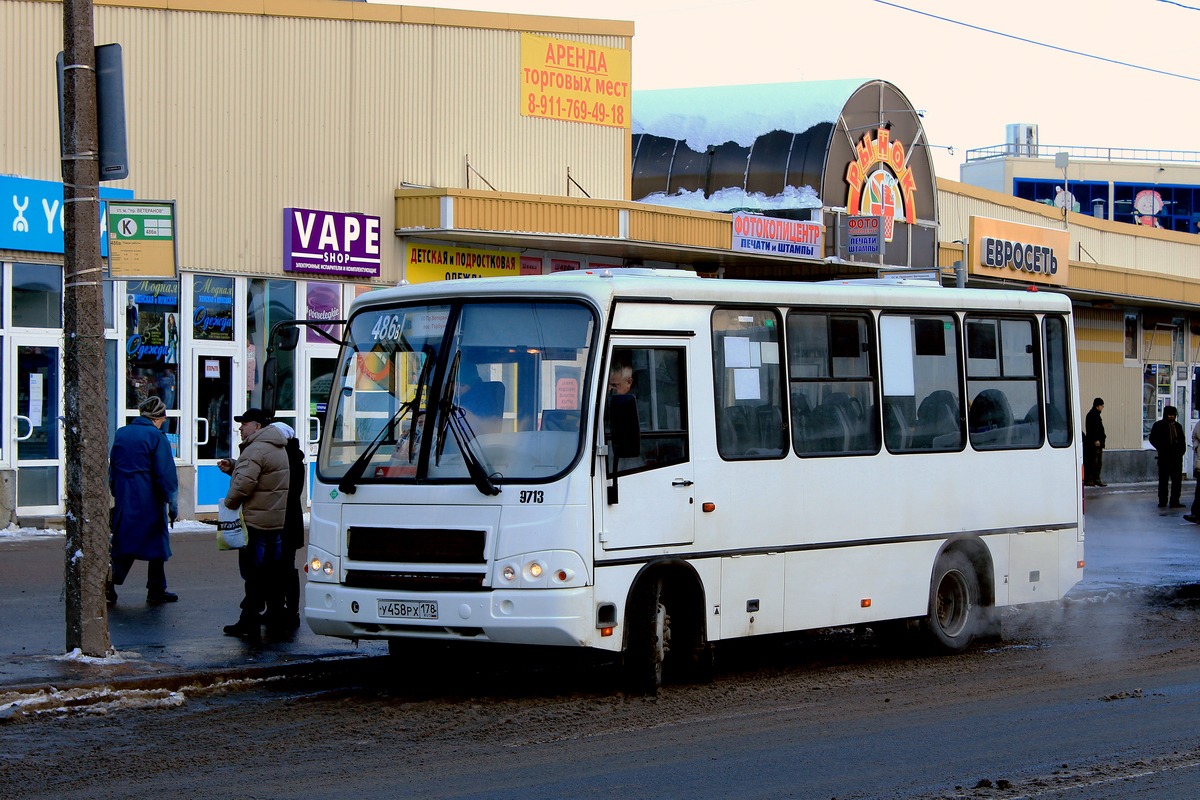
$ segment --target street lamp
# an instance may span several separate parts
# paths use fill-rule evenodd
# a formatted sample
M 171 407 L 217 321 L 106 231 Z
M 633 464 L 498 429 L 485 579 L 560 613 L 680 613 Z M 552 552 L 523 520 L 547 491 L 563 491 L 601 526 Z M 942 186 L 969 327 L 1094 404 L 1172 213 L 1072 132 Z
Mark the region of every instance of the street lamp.
M 1067 169 L 1069 164 L 1069 152 L 1062 151 L 1055 154 L 1055 167 L 1062 170 L 1064 181 L 1063 186 L 1062 209 L 1062 216 L 1064 229 L 1068 229 L 1068 223 L 1067 219 L 1069 199 L 1070 197 L 1067 173 Z
M 969 256 L 969 239 L 957 239 L 952 242 L 963 245 L 963 252 L 962 259 L 954 264 L 955 280 L 955 284 L 956 288 L 965 288 L 966 282 L 967 263 Z

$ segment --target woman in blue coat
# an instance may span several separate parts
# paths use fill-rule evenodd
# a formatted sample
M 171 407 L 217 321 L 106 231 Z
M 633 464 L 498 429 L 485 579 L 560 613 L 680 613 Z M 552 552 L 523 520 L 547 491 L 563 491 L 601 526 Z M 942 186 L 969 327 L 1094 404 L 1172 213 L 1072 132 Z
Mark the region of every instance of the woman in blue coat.
M 107 598 L 110 605 L 117 601 L 114 585 L 122 584 L 135 560 L 148 561 L 147 602 L 154 605 L 176 601 L 179 596 L 167 590 L 164 565 L 171 554 L 168 538 L 168 527 L 177 517 L 178 480 L 171 447 L 161 429 L 166 417 L 166 406 L 159 397 L 151 396 L 139 405 L 140 416 L 117 431 L 110 456 L 109 484 L 115 503 L 112 514 L 112 582 L 107 588 Z

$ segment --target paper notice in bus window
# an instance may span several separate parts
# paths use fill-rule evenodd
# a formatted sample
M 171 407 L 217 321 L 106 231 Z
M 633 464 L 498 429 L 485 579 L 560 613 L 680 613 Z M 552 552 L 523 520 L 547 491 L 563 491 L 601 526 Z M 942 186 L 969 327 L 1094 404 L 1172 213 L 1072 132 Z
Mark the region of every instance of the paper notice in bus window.
M 777 342 L 760 342 L 761 364 L 779 364 L 779 350 Z
M 734 395 L 736 400 L 760 400 L 761 396 L 758 370 L 751 368 L 740 368 L 734 370 Z
M 751 366 L 750 346 L 751 342 L 747 337 L 726 336 L 724 342 L 725 368 L 741 368 Z

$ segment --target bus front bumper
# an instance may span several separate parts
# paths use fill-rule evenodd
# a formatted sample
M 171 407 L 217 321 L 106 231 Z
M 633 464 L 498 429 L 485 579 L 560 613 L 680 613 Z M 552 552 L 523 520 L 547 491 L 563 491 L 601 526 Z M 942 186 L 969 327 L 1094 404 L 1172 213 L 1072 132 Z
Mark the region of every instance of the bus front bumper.
M 310 581 L 305 586 L 305 616 L 311 629 L 319 634 L 351 639 L 419 638 L 584 647 L 619 650 L 620 636 L 602 636 L 597 627 L 592 587 L 534 590 L 501 590 L 455 593 L 420 593 L 351 588 L 336 584 Z

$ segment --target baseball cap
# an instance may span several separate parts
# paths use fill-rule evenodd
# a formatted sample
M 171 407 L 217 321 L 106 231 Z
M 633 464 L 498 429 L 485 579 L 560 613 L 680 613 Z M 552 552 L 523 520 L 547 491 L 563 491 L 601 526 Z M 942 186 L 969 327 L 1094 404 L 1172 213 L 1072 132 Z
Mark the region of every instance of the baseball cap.
M 264 426 L 270 424 L 271 418 L 262 409 L 256 408 L 249 408 L 241 415 L 235 416 L 234 420 L 239 423 L 248 422 L 255 422 Z

